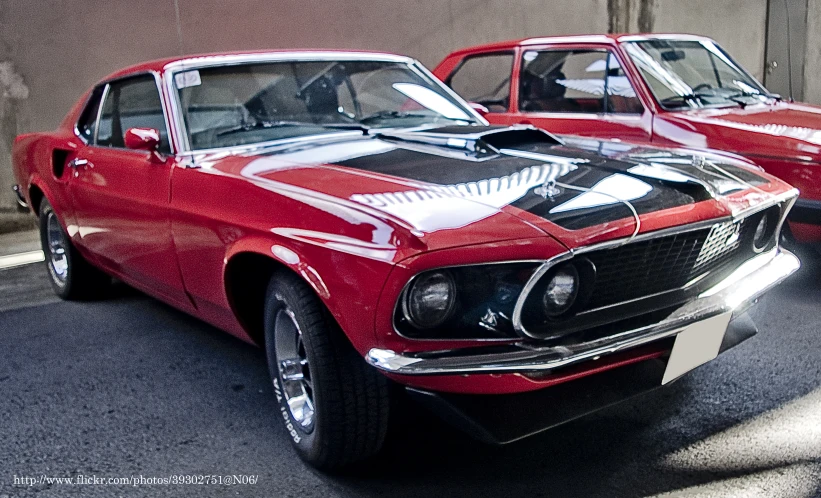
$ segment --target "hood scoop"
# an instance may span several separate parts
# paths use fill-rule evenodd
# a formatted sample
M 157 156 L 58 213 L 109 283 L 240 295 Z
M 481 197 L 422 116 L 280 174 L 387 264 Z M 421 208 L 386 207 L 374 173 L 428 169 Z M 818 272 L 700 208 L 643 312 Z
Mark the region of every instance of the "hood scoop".
M 519 149 L 537 145 L 558 145 L 563 144 L 558 138 L 543 130 L 530 126 L 500 127 L 482 127 L 477 132 L 475 127 L 461 126 L 452 126 L 423 131 L 409 132 L 397 132 L 379 133 L 377 137 L 389 141 L 398 141 L 443 147 L 464 151 L 481 156 L 498 154 L 502 149 Z

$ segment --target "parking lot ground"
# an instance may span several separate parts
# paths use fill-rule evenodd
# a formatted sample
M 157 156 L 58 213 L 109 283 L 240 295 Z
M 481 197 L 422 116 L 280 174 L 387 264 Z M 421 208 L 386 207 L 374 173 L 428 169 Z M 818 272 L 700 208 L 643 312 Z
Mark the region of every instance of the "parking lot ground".
M 40 264 L 0 271 L 0 462 L 0 496 L 193 496 L 405 497 L 680 496 L 809 497 L 821 494 L 821 264 L 807 259 L 801 272 L 762 300 L 752 313 L 761 330 L 760 334 L 664 389 L 506 447 L 490 447 L 468 439 L 414 406 L 404 408 L 405 425 L 395 430 L 384 452 L 376 459 L 344 475 L 327 475 L 312 470 L 298 460 L 278 419 L 262 351 L 123 286 L 107 300 L 88 303 L 55 302 Z M 49 476 L 67 477 L 79 475 L 104 477 L 198 475 L 255 475 L 258 483 L 231 487 L 212 485 L 14 485 L 14 477 Z

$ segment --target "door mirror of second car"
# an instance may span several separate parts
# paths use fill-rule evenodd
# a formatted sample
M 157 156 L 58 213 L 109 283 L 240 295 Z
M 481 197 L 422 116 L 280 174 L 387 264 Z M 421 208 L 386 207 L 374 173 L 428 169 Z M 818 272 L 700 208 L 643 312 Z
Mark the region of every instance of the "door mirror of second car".
M 489 109 L 485 106 L 479 103 L 474 102 L 470 102 L 469 105 L 483 117 L 485 117 L 490 113 Z
M 138 150 L 155 151 L 158 149 L 160 142 L 160 135 L 158 130 L 151 128 L 129 128 L 124 135 L 124 142 L 127 149 Z

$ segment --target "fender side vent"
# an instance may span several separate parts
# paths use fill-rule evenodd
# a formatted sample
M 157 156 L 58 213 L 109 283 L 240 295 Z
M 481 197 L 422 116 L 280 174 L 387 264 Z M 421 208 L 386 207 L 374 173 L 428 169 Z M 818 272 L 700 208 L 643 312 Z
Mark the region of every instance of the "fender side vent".
M 65 150 L 61 149 L 54 149 L 52 153 L 52 170 L 55 178 L 62 178 L 70 151 Z

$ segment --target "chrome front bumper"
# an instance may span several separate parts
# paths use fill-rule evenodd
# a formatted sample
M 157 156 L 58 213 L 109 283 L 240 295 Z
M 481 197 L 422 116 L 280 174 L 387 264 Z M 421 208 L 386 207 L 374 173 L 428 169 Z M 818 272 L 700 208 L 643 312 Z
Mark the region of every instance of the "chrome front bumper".
M 387 372 L 406 375 L 437 375 L 507 373 L 548 371 L 632 348 L 676 335 L 690 324 L 727 312 L 733 312 L 734 317 L 739 316 L 761 296 L 800 268 L 800 260 L 790 252 L 782 249 L 776 249 L 750 259 L 724 280 L 681 307 L 659 323 L 592 341 L 571 345 L 539 347 L 532 342 L 511 345 L 508 351 L 484 353 L 478 347 L 472 355 L 470 349 L 413 353 L 397 353 L 393 351 L 375 348 L 370 350 L 366 356 L 366 361 L 375 367 Z

